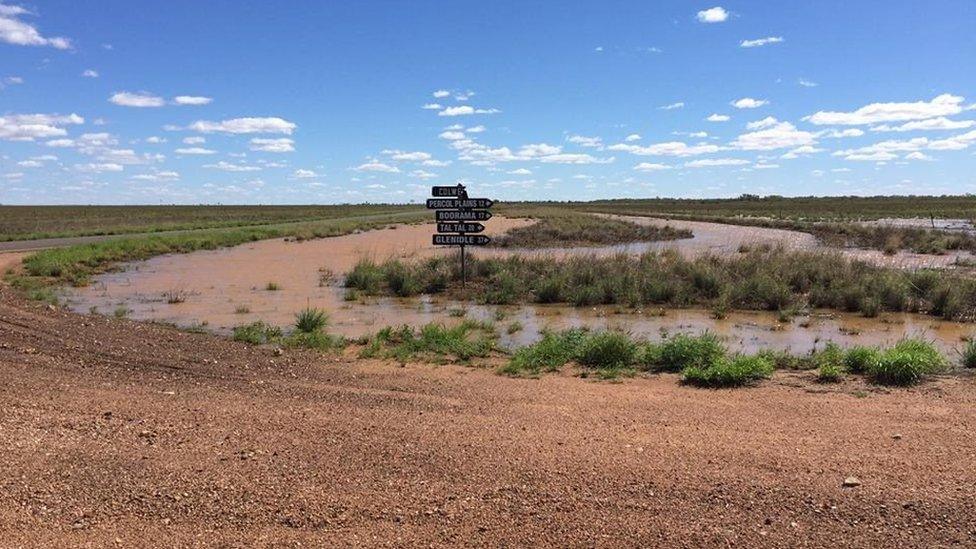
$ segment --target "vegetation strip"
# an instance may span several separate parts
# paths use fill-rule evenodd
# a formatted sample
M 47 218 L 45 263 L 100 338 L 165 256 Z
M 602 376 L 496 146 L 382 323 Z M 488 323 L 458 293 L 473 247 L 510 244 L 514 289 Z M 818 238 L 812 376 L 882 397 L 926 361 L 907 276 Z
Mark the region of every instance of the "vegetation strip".
M 731 309 L 781 311 L 786 318 L 803 307 L 826 308 L 857 312 L 872 318 L 883 311 L 924 313 L 952 320 L 976 320 L 976 280 L 932 270 L 908 271 L 874 266 L 830 252 L 793 252 L 780 248 L 770 249 L 758 248 L 733 257 L 703 256 L 690 260 L 673 251 L 649 252 L 639 256 L 620 254 L 611 257 L 579 256 L 562 259 L 533 257 L 473 258 L 469 261 L 468 283 L 478 289 L 470 293 L 486 304 L 541 303 L 567 303 L 579 306 L 614 304 L 629 306 L 710 307 L 718 317 Z M 366 259 L 359 262 L 347 276 L 344 285 L 356 294 L 409 296 L 454 291 L 461 275 L 456 257 L 439 257 L 409 264 L 395 259 L 380 263 Z
M 554 210 L 543 210 L 532 214 L 541 218 L 535 223 L 528 226 L 511 229 L 504 236 L 494 238 L 493 245 L 500 247 L 535 248 L 594 246 L 681 239 L 693 237 L 692 231 L 675 229 L 669 226 L 661 227 L 637 224 L 633 222 Z

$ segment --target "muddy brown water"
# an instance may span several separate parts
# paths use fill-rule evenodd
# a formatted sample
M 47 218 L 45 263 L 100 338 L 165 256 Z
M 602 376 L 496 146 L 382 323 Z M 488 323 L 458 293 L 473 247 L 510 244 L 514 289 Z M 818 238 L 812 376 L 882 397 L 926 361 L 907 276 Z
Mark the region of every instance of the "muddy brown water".
M 373 298 L 352 302 L 345 301 L 341 278 L 363 257 L 379 261 L 392 257 L 408 260 L 454 252 L 429 244 L 434 225 L 408 225 L 310 241 L 266 240 L 225 249 L 162 256 L 126 265 L 123 271 L 101 275 L 89 287 L 69 290 L 68 302 L 73 311 L 111 314 L 123 307 L 131 318 L 173 323 L 184 326 L 205 325 L 207 329 L 226 334 L 235 326 L 259 320 L 284 327 L 293 324 L 295 313 L 305 307 L 320 307 L 330 312 L 330 331 L 350 337 L 372 333 L 386 325 L 422 325 L 430 322 L 459 323 L 462 314 L 469 318 L 496 321 L 504 346 L 517 346 L 535 341 L 543 330 L 585 326 L 595 329 L 616 328 L 653 340 L 675 333 L 696 333 L 709 329 L 725 337 L 731 348 L 748 352 L 768 348 L 804 353 L 830 340 L 843 345 L 893 343 L 906 336 L 921 336 L 935 341 L 945 350 L 953 353 L 976 326 L 909 314 L 888 314 L 874 320 L 850 314 L 819 312 L 783 324 L 774 313 L 736 312 L 719 321 L 703 310 L 632 310 L 621 307 L 579 308 L 547 305 L 501 306 L 475 305 L 476 297 L 465 303 L 427 296 L 417 299 Z M 538 254 L 546 255 L 636 253 L 673 248 L 690 255 L 705 253 L 736 253 L 742 244 L 781 243 L 792 249 L 819 249 L 813 236 L 793 231 L 698 222 L 633 218 L 637 222 L 687 227 L 696 234 L 692 239 L 591 248 L 531 250 L 480 249 L 477 255 Z M 487 233 L 497 235 L 531 221 L 494 217 Z M 517 322 L 522 328 L 508 335 L 508 326 Z M 169 303 L 171 294 L 186 298 L 180 303 Z M 276 292 L 265 289 L 271 281 L 281 287 Z

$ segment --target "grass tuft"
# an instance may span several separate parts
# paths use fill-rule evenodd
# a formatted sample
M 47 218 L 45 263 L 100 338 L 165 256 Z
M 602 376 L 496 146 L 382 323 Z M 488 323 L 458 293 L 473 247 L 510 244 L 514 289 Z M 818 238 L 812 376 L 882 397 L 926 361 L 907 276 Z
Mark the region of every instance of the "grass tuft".
M 730 358 L 720 358 L 705 366 L 689 366 L 682 371 L 682 381 L 688 384 L 703 387 L 717 388 L 724 387 L 738 387 L 753 384 L 772 375 L 774 368 L 773 364 L 767 359 L 758 355 L 748 356 L 744 354 Z
M 328 314 L 323 310 L 315 308 L 306 308 L 299 312 L 296 317 L 295 327 L 297 331 L 308 334 L 319 332 L 324 329 L 328 322 Z
M 885 385 L 912 385 L 918 383 L 927 375 L 938 373 L 947 370 L 948 362 L 934 346 L 929 342 L 919 339 L 910 338 L 902 340 L 893 347 L 883 352 L 878 361 L 868 367 L 867 374 L 872 382 Z

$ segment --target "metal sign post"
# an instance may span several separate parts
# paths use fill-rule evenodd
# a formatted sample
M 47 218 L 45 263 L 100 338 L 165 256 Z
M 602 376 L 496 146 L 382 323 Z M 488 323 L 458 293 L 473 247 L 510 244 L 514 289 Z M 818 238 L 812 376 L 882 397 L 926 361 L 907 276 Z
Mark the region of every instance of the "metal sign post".
M 495 202 L 485 198 L 468 198 L 465 185 L 459 184 L 452 186 L 433 186 L 431 193 L 435 198 L 427 199 L 426 204 L 428 209 L 434 209 L 438 233 L 433 235 L 432 241 L 433 245 L 455 245 L 460 247 L 462 290 L 466 284 L 466 246 L 485 246 L 492 240 L 487 236 L 476 234 L 484 231 L 485 226 L 475 221 L 486 221 L 493 216 L 487 210 Z

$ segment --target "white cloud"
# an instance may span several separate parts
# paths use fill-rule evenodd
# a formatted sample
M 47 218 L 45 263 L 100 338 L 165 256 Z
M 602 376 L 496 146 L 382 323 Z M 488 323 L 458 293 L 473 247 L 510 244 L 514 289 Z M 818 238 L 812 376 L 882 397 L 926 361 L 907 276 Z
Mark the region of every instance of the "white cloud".
M 818 137 L 837 138 L 858 137 L 863 136 L 865 132 L 857 128 L 846 128 L 848 129 L 840 130 L 834 129 L 828 130 L 818 133 Z
M 875 103 L 867 105 L 851 112 L 820 111 L 803 119 L 817 125 L 861 125 L 900 121 L 919 120 L 943 116 L 953 115 L 962 112 L 963 97 L 946 94 L 942 94 L 929 101 L 920 101 L 909 103 Z
M 976 121 L 972 120 L 953 120 L 943 117 L 907 122 L 899 126 L 893 126 L 885 125 L 870 127 L 871 131 L 881 132 L 929 131 L 965 129 L 976 125 Z
M 800 156 L 818 153 L 824 151 L 824 149 L 818 148 L 811 145 L 805 145 L 793 149 L 788 152 L 783 154 L 780 158 L 789 160 L 799 158 Z
M 639 141 L 642 137 L 638 134 L 634 133 L 627 136 L 624 139 L 625 142 L 630 142 Z
M 206 168 L 217 169 L 224 171 L 235 172 L 247 172 L 260 171 L 261 167 L 234 164 L 224 161 L 220 161 L 215 164 L 207 164 L 202 167 Z
M 449 96 L 450 96 L 450 92 L 446 90 L 438 90 L 432 93 L 433 97 L 438 98 L 445 98 Z
M 539 157 L 539 161 L 543 163 L 574 164 L 605 164 L 614 162 L 614 157 L 606 158 L 598 158 L 588 154 L 560 153 Z
M 636 171 L 649 172 L 665 170 L 672 169 L 672 167 L 664 164 L 643 162 L 636 165 L 633 169 Z
M 193 96 L 181 95 L 174 98 L 174 103 L 178 105 L 186 105 L 197 106 L 210 104 L 213 100 L 212 98 L 203 96 Z
M 436 178 L 437 174 L 418 169 L 419 170 L 414 170 L 409 173 L 410 176 L 416 178 L 423 180 L 427 180 L 429 179 Z
M 389 156 L 394 160 L 410 162 L 420 162 L 431 159 L 432 155 L 426 152 L 420 151 L 408 152 L 410 151 L 392 150 L 385 150 L 381 152 Z
M 908 160 L 916 160 L 929 161 L 933 159 L 924 153 L 916 151 L 908 154 L 904 158 Z
M 147 138 L 146 137 L 145 142 L 151 144 L 159 144 L 166 143 L 167 139 L 157 136 L 151 136 Z M 187 140 L 184 140 L 184 143 L 187 143 Z
M 690 168 L 718 167 L 748 165 L 750 161 L 742 159 L 724 158 L 719 159 L 702 159 L 684 163 L 684 166 Z
M 121 106 L 143 108 L 152 108 L 161 107 L 165 105 L 164 99 L 147 92 L 117 92 L 110 97 L 109 101 L 114 104 Z
M 140 174 L 132 176 L 131 179 L 135 180 L 144 181 L 156 182 L 175 181 L 180 179 L 180 173 L 173 171 L 161 171 L 145 174 Z
M 518 156 L 525 158 L 532 158 L 558 154 L 561 153 L 561 147 L 543 143 L 531 144 L 523 145 L 518 152 Z
M 752 109 L 761 107 L 769 103 L 767 100 L 757 99 L 746 97 L 732 102 L 731 105 L 739 109 Z
M 469 128 L 465 130 L 465 132 L 470 133 L 482 133 L 486 131 L 486 127 L 483 125 L 478 125 Z
M 461 140 L 466 139 L 466 134 L 461 131 L 445 131 L 439 134 L 440 139 L 451 140 Z
M 775 117 L 769 116 L 764 119 L 748 123 L 746 127 L 750 130 L 756 130 L 766 128 L 778 124 L 779 122 Z
M 779 36 L 771 36 L 763 38 L 750 40 L 742 40 L 740 43 L 740 47 L 745 48 L 761 47 L 767 45 L 785 42 L 783 38 Z
M 200 147 L 189 147 L 187 148 L 179 148 L 175 150 L 175 153 L 185 155 L 211 155 L 216 153 L 216 151 Z
M 818 83 L 802 78 L 800 78 L 797 82 L 800 86 L 809 88 L 818 86 Z
M 287 138 L 252 138 L 250 141 L 250 150 L 255 151 L 278 153 L 294 152 L 294 140 Z
M 25 160 L 17 162 L 18 166 L 26 168 L 36 168 L 43 167 L 43 163 L 37 160 Z
M 709 9 L 699 11 L 696 16 L 698 21 L 704 23 L 718 23 L 726 21 L 730 14 L 722 7 L 717 6 Z
M 378 161 L 374 160 L 367 162 L 353 168 L 353 170 L 363 172 L 375 172 L 396 173 L 400 172 L 399 168 L 392 166 L 386 164 Z
M 32 14 L 21 6 L 0 4 L 0 42 L 24 46 L 49 46 L 57 49 L 66 50 L 71 48 L 71 43 L 69 39 L 62 37 L 45 37 L 33 26 L 21 20 L 19 16 Z
M 658 107 L 659 109 L 664 110 L 671 110 L 680 109 L 685 106 L 685 102 L 677 102 L 669 104 Z
M 658 143 L 646 146 L 630 144 L 615 144 L 608 147 L 609 150 L 616 151 L 622 151 L 641 156 L 670 156 L 683 157 L 714 153 L 722 149 L 719 146 L 705 143 L 696 145 L 687 145 L 685 142 L 670 142 Z
M 445 161 L 433 159 L 422 161 L 422 165 L 430 167 L 444 167 L 449 165 L 452 163 L 449 161 Z
M 197 145 L 202 144 L 206 142 L 206 138 L 201 136 L 190 136 L 182 139 L 183 144 L 193 145 Z
M 0 140 L 19 141 L 32 141 L 45 138 L 65 136 L 67 132 L 64 126 L 84 124 L 84 119 L 76 114 L 65 115 L 47 114 L 13 114 L 0 117 Z
M 296 169 L 293 174 L 293 177 L 299 179 L 310 179 L 315 178 L 320 176 L 315 171 L 307 169 Z
M 289 135 L 296 129 L 297 125 L 281 118 L 275 117 L 247 117 L 225 120 L 217 122 L 209 121 L 196 121 L 186 129 L 203 133 L 249 134 L 254 133 L 277 133 Z
M 462 105 L 460 106 L 447 107 L 437 113 L 440 116 L 460 116 L 476 114 L 494 114 L 500 112 L 498 109 L 492 108 L 487 109 L 470 107 L 470 105 Z
M 94 173 L 113 172 L 121 172 L 125 168 L 121 165 L 116 163 L 89 163 L 85 164 L 75 164 L 74 167 L 77 171 Z
M 439 110 L 443 108 L 442 104 L 436 103 L 426 103 L 420 108 L 427 110 Z
M 730 116 L 714 113 L 706 118 L 707 121 L 712 122 L 725 122 L 730 120 Z
M 759 121 L 764 124 L 761 128 L 756 131 L 739 135 L 732 144 L 733 147 L 744 150 L 773 150 L 781 148 L 796 147 L 815 144 L 816 142 L 814 134 L 800 130 L 790 123 L 786 122 L 777 122 L 774 118 L 771 124 L 767 120 Z
M 600 137 L 590 137 L 578 135 L 572 135 L 567 138 L 567 141 L 582 146 L 580 147 L 597 148 L 602 146 L 602 141 Z
M 99 77 L 99 73 L 95 70 L 91 69 L 87 69 L 83 71 L 82 76 L 86 78 L 97 78 Z
M 532 175 L 531 171 L 525 168 L 521 168 L 513 170 L 506 172 L 511 175 Z

